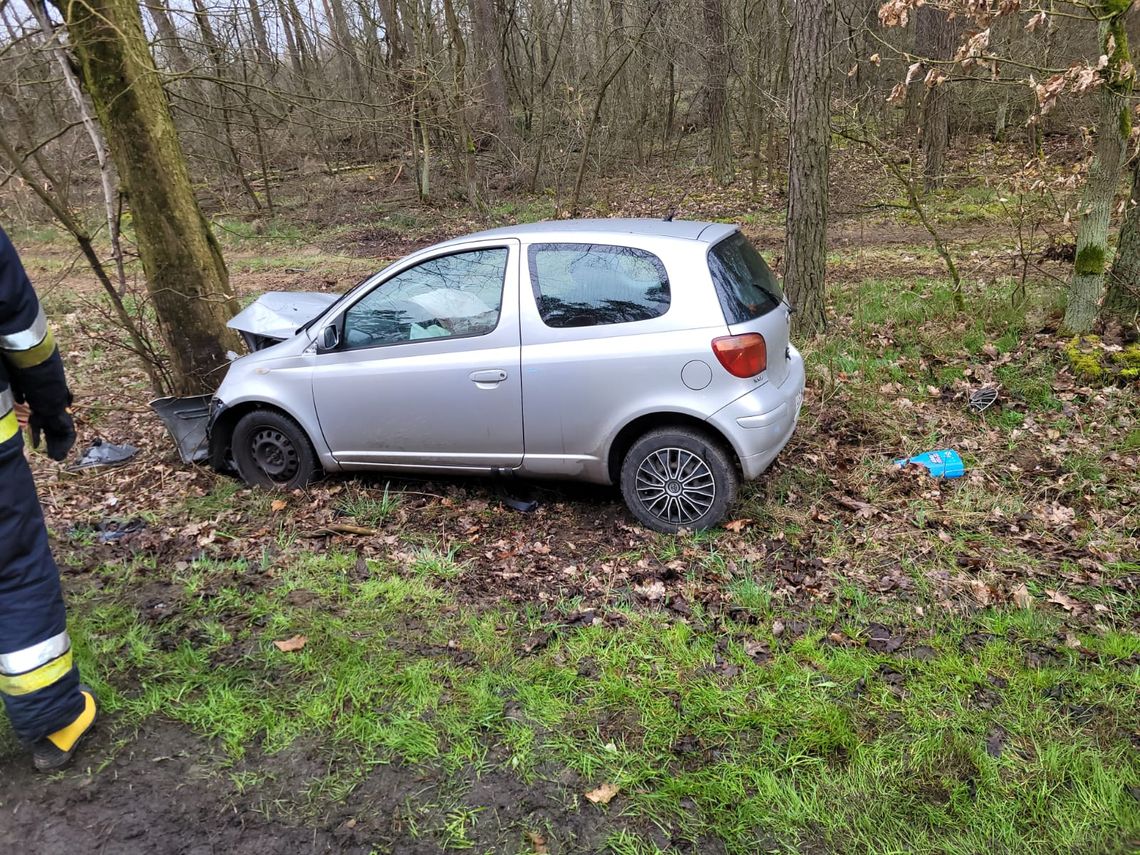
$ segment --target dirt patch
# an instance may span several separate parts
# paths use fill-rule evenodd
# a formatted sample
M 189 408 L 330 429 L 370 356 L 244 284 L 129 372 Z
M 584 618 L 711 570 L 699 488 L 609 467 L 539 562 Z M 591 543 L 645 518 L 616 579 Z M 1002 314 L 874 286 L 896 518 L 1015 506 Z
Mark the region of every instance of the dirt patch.
M 490 751 L 488 766 L 452 774 L 428 764 L 384 763 L 365 770 L 356 758 L 334 757 L 323 745 L 299 743 L 275 755 L 250 754 L 233 764 L 206 742 L 173 723 L 151 719 L 138 734 L 116 733 L 104 726 L 85 747 L 75 770 L 53 777 L 37 775 L 24 755 L 0 756 L 0 846 L 4 851 L 38 853 L 84 852 L 177 855 L 289 853 L 400 853 L 404 855 L 434 855 L 457 847 L 501 853 L 527 852 L 538 836 L 550 854 L 603 851 L 606 838 L 620 830 L 632 831 L 663 846 L 688 843 L 657 827 L 623 818 L 617 802 L 607 808 L 585 804 L 578 796 L 593 785 L 571 771 L 548 763 L 529 782 L 501 769 L 507 758 Z M 125 736 L 128 747 L 116 748 Z
M 328 831 L 269 818 L 243 807 L 220 770 L 221 760 L 203 742 L 171 724 L 152 720 L 123 751 L 114 754 L 111 737 L 104 731 L 85 747 L 81 760 L 91 764 L 110 754 L 97 771 L 76 770 L 57 777 L 37 776 L 24 755 L 0 759 L 0 848 L 13 852 L 44 853 L 83 852 L 179 855 L 202 855 L 219 852 L 246 855 L 276 852 L 314 853 L 337 852 L 368 852 L 368 848 L 345 847 Z

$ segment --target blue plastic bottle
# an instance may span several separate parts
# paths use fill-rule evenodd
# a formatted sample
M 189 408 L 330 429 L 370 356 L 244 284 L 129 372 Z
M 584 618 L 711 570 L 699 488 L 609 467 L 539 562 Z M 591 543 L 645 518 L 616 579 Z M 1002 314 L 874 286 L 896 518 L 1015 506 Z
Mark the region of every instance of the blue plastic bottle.
M 958 453 L 949 449 L 943 449 L 923 453 L 909 458 L 895 460 L 896 465 L 902 467 L 910 463 L 915 463 L 926 467 L 934 478 L 954 478 L 961 477 L 965 471 L 964 463 Z

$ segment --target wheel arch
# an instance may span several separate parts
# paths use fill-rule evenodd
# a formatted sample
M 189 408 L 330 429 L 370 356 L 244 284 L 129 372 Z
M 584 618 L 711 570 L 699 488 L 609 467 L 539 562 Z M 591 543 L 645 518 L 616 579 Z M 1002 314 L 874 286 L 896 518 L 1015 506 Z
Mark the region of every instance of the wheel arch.
M 284 407 L 270 402 L 255 399 L 242 401 L 231 405 L 221 405 L 215 412 L 209 424 L 209 461 L 212 467 L 218 471 L 229 472 L 235 471 L 232 461 L 231 444 L 234 430 L 238 422 L 247 414 L 259 410 L 274 411 L 294 421 L 305 436 L 313 450 L 318 466 L 322 464 L 320 451 L 311 433 L 306 427 L 302 419 Z
M 681 427 L 702 433 L 722 448 L 736 467 L 740 468 L 739 455 L 731 442 L 721 431 L 707 421 L 688 414 L 676 412 L 654 412 L 637 417 L 622 427 L 611 443 L 607 460 L 607 467 L 611 483 L 620 484 L 621 467 L 627 452 L 640 437 L 652 430 L 671 427 Z

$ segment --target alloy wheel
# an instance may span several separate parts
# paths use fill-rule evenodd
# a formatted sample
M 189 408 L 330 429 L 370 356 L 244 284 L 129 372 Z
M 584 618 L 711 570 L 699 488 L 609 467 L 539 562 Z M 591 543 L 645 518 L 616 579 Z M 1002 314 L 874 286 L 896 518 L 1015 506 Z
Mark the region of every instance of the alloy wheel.
M 674 447 L 668 447 L 653 451 L 640 464 L 636 474 L 635 487 L 638 498 L 647 512 L 664 522 L 673 525 L 693 525 L 710 511 L 716 497 L 716 486 L 712 471 L 701 457 L 685 449 Z

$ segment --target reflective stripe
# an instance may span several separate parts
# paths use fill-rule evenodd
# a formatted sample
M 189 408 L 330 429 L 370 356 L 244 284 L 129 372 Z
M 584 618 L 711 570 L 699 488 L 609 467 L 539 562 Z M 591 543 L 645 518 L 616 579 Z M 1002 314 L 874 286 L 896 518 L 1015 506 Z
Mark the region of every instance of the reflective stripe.
M 54 337 L 49 329 L 42 340 L 36 345 L 24 350 L 8 351 L 6 354 L 8 361 L 20 369 L 26 369 L 34 367 L 44 362 L 51 357 L 55 350 Z
M 6 442 L 17 434 L 19 430 L 19 425 L 17 417 L 14 411 L 15 400 L 10 388 L 5 388 L 0 393 L 0 443 Z
M 0 348 L 10 351 L 22 351 L 30 349 L 41 343 L 47 334 L 48 330 L 48 322 L 41 305 L 36 317 L 31 326 L 24 330 L 0 336 Z
M 11 676 L 0 674 L 0 693 L 12 696 L 16 696 L 29 694 L 51 685 L 66 676 L 72 669 L 72 653 L 69 648 L 62 656 L 32 671 L 16 676 Z
M 59 657 L 71 649 L 68 633 L 64 631 L 39 643 L 15 652 L 0 654 L 0 676 L 7 675 L 16 675 L 31 671 L 44 665 Z
M 15 411 L 11 411 L 5 415 L 0 417 L 0 444 L 4 443 L 16 436 L 19 431 L 19 424 Z

